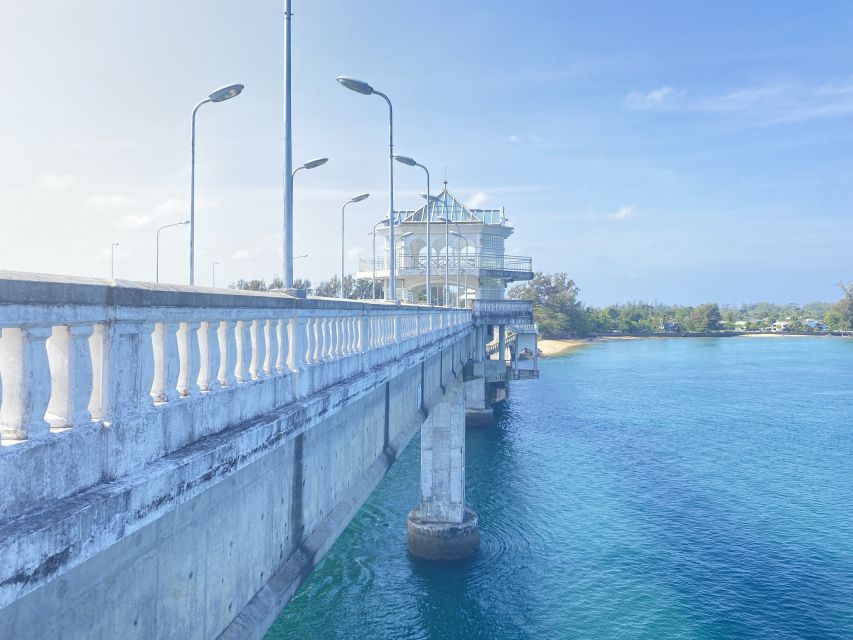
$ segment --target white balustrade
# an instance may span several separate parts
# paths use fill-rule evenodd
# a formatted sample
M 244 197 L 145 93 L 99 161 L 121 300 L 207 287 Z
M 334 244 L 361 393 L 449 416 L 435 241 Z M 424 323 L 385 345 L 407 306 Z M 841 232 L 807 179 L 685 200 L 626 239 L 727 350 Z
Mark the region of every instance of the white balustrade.
M 311 301 L 277 307 L 278 298 L 271 295 L 269 307 L 223 308 L 168 307 L 122 308 L 120 315 L 93 304 L 90 314 L 79 312 L 62 322 L 63 309 L 48 300 L 30 306 L 44 308 L 45 323 L 19 322 L 0 308 L 0 441 L 5 444 L 89 424 L 94 420 L 107 424 L 161 410 L 181 398 L 183 403 L 206 394 L 230 392 L 248 384 L 261 383 L 267 378 L 300 373 L 310 366 L 327 366 L 301 393 L 310 393 L 317 385 L 332 384 L 361 367 L 372 367 L 395 355 L 451 334 L 450 328 L 470 321 L 470 312 L 377 304 L 344 303 L 339 307 L 311 308 Z

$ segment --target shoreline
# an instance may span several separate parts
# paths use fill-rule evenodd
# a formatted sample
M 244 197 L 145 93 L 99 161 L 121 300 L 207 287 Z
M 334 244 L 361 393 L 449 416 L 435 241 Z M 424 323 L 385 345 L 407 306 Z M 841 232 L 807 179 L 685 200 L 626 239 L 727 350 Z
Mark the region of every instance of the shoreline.
M 698 338 L 717 337 L 736 338 L 740 337 L 753 338 L 836 338 L 841 337 L 828 334 L 763 333 L 743 333 L 733 334 L 729 333 L 721 335 L 697 334 L 680 334 L 662 335 L 658 334 L 640 335 L 604 335 L 585 338 L 561 339 L 539 339 L 537 343 L 540 353 L 540 357 L 547 358 L 565 355 L 595 342 L 616 341 L 625 341 L 649 339 L 684 338 Z
M 542 357 L 546 358 L 559 356 L 568 354 L 593 342 L 595 339 L 591 338 L 589 339 L 539 339 L 537 345 Z

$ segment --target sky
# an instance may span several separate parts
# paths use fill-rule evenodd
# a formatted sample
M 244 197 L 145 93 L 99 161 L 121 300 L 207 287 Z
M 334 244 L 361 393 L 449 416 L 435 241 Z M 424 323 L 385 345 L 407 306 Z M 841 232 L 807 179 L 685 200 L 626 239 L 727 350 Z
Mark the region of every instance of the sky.
M 295 176 L 295 230 L 296 276 L 325 280 L 340 269 L 340 207 L 350 196 L 369 191 L 371 198 L 347 208 L 347 271 L 371 251 L 369 232 L 387 206 L 387 108 L 381 98 L 348 92 L 334 81 L 339 74 L 365 79 L 394 103 L 396 152 L 414 157 L 432 170 L 434 190 L 447 175 L 449 190 L 471 206 L 504 207 L 515 232 L 507 242 L 507 253 L 533 256 L 535 270 L 570 273 L 586 303 L 598 305 L 635 300 L 675 303 L 805 302 L 840 298 L 837 282 L 853 280 L 853 218 L 853 3 L 845 1 L 630 2 L 401 0 L 293 0 L 293 166 L 323 155 L 329 164 Z M 108 278 L 111 243 L 116 242 L 115 276 L 124 279 L 153 281 L 156 227 L 188 218 L 190 163 L 190 118 L 194 105 L 217 87 L 240 81 L 247 87 L 238 98 L 199 109 L 197 136 L 197 284 L 210 285 L 215 260 L 217 285 L 281 273 L 283 0 L 0 1 L 0 269 Z M 186 283 L 188 228 L 178 225 L 161 233 L 161 281 Z M 395 169 L 397 209 L 420 207 L 424 175 L 400 164 Z

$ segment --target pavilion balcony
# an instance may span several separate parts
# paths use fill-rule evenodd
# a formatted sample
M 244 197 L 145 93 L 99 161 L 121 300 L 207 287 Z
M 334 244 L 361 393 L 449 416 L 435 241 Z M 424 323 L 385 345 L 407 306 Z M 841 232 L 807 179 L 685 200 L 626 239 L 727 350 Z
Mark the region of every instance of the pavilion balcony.
M 447 268 L 454 276 L 458 270 L 461 275 L 485 278 L 500 278 L 508 280 L 530 280 L 533 276 L 531 257 L 474 253 L 460 255 L 442 256 L 432 256 L 431 261 L 431 270 L 433 275 L 441 275 Z M 397 254 L 396 272 L 398 276 L 425 276 L 427 267 L 427 256 L 419 254 Z M 384 257 L 379 257 L 375 262 L 369 258 L 360 258 L 357 278 L 371 278 L 375 269 L 377 278 L 388 278 L 389 268 Z

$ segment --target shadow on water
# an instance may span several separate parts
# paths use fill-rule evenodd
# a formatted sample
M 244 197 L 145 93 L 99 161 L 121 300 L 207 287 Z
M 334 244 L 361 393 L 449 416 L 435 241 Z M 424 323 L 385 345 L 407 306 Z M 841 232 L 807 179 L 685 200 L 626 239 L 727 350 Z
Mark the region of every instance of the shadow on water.
M 466 503 L 478 513 L 481 535 L 481 548 L 472 558 L 456 562 L 429 562 L 408 555 L 413 579 L 417 584 L 417 603 L 419 627 L 432 639 L 490 639 L 496 637 L 523 640 L 530 637 L 528 631 L 533 609 L 524 583 L 534 577 L 522 569 L 510 575 L 502 556 L 512 548 L 512 553 L 524 552 L 529 545 L 519 533 L 523 530 L 517 521 L 519 506 L 506 489 L 506 481 L 518 473 L 512 428 L 512 411 L 507 405 L 496 411 L 496 423 L 466 428 Z

